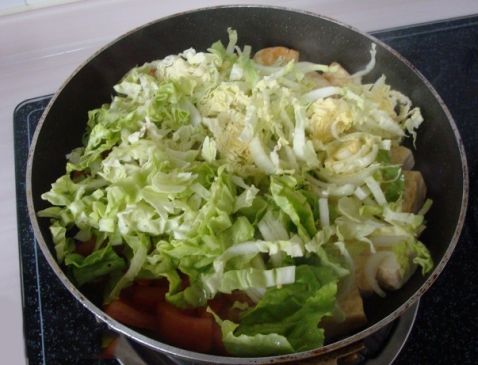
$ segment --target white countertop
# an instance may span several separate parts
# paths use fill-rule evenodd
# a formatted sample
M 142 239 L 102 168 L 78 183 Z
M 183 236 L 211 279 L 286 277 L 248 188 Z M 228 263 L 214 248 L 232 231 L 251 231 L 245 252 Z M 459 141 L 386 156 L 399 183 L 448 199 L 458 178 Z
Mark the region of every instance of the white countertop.
M 15 365 L 26 363 L 23 336 L 16 215 L 12 118 L 13 110 L 18 103 L 28 98 L 53 93 L 70 73 L 98 48 L 130 29 L 152 20 L 181 11 L 200 7 L 227 4 L 247 4 L 256 3 L 278 5 L 307 10 L 335 18 L 365 31 L 370 31 L 478 13 L 478 0 L 457 0 L 452 2 L 444 0 L 298 0 L 271 1 L 161 0 L 84 0 L 77 2 L 8 15 L 0 16 L 0 164 L 2 173 L 0 177 L 0 222 L 0 236 L 3 242 L 0 258 L 0 351 L 3 364 Z

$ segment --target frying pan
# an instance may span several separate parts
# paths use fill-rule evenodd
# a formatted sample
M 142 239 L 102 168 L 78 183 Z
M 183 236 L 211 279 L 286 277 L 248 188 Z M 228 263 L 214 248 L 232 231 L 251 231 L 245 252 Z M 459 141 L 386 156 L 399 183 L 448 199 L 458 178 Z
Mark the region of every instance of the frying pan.
M 163 18 L 131 31 L 100 50 L 75 71 L 55 95 L 41 119 L 34 135 L 27 166 L 27 194 L 29 214 L 38 243 L 49 264 L 63 283 L 80 302 L 109 326 L 136 341 L 164 354 L 197 363 L 244 364 L 279 363 L 304 359 L 336 351 L 362 339 L 394 320 L 415 303 L 431 285 L 443 269 L 454 249 L 463 226 L 468 197 L 468 172 L 464 148 L 456 126 L 447 108 L 429 83 L 412 65 L 393 50 L 376 39 L 338 22 L 315 14 L 277 7 L 247 6 L 224 6 L 191 11 Z M 319 63 L 339 62 L 352 73 L 369 62 L 371 43 L 377 43 L 377 62 L 373 72 L 365 78 L 365 82 L 373 80 L 386 73 L 389 85 L 410 97 L 415 104 L 421 108 L 425 121 L 419 131 L 415 149 L 416 168 L 422 172 L 428 187 L 428 196 L 435 202 L 427 216 L 428 226 L 420 239 L 428 245 L 436 265 L 433 272 L 425 277 L 417 272 L 402 289 L 388 294 L 386 298 L 373 297 L 365 301 L 365 308 L 369 321 L 368 328 L 314 350 L 289 355 L 255 358 L 224 357 L 198 353 L 174 347 L 148 337 L 112 319 L 101 310 L 98 302 L 87 296 L 72 284 L 56 261 L 47 219 L 37 219 L 36 212 L 48 206 L 40 197 L 65 170 L 65 155 L 80 144 L 87 120 L 87 111 L 111 101 L 113 86 L 132 67 L 193 47 L 198 50 L 205 50 L 218 38 L 227 43 L 227 27 L 237 29 L 240 45 L 249 44 L 256 50 L 267 46 L 280 45 L 300 50 L 301 59 Z

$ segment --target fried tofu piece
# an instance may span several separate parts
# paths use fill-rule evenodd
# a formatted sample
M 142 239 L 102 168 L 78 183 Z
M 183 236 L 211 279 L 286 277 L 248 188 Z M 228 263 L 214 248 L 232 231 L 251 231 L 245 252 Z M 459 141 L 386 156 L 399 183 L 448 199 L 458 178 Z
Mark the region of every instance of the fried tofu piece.
M 323 76 L 331 85 L 336 86 L 343 86 L 351 82 L 351 76 L 347 70 L 337 62 L 332 62 L 329 66 L 336 68 L 335 72 L 328 71 L 330 72 L 325 72 L 324 71 Z
M 413 154 L 411 150 L 410 149 L 403 146 L 395 146 L 397 147 L 392 147 L 390 151 L 391 163 L 396 164 L 398 164 L 402 166 L 403 170 L 411 170 L 413 167 L 415 163 Z
M 373 293 L 373 289 L 366 278 L 365 271 L 364 269 L 368 259 L 370 258 L 371 254 L 368 250 L 361 251 L 361 253 L 354 257 L 355 273 L 355 281 L 358 288 L 360 292 L 364 295 L 369 295 Z
M 404 171 L 404 192 L 402 206 L 402 212 L 417 213 L 422 206 L 426 198 L 427 190 L 425 182 L 422 175 L 419 171 Z
M 332 317 L 323 318 L 321 325 L 325 330 L 325 336 L 333 338 L 346 335 L 364 326 L 368 322 L 364 311 L 363 302 L 358 288 L 354 287 L 349 293 L 342 298 L 338 299 L 337 304 L 345 317 L 342 321 Z
M 408 280 L 415 271 L 417 266 L 412 262 L 411 256 L 409 259 L 409 266 L 408 264 L 406 273 L 396 258 L 396 256 L 390 256 L 385 258 L 379 267 L 377 273 L 377 280 L 379 284 L 382 289 L 391 290 L 397 290 L 401 288 Z
M 280 46 L 272 47 L 264 48 L 255 53 L 253 59 L 258 63 L 267 66 L 273 65 L 275 64 L 284 65 L 291 61 L 297 62 L 299 59 L 299 52 L 295 50 Z
M 417 266 L 413 263 L 413 259 L 410 255 L 408 264 L 404 269 L 401 265 L 394 253 L 387 255 L 379 264 L 376 273 L 376 280 L 379 287 L 383 290 L 398 290 L 404 285 L 415 271 Z M 362 295 L 370 295 L 374 293 L 374 291 L 365 274 L 365 267 L 369 258 L 373 255 L 368 252 L 364 252 L 355 259 L 356 270 L 355 272 L 356 284 Z
M 315 86 L 318 88 L 329 86 L 330 86 L 330 82 L 321 74 L 317 72 L 313 71 L 312 72 L 308 72 L 306 75 L 307 78 L 313 82 L 314 82 Z

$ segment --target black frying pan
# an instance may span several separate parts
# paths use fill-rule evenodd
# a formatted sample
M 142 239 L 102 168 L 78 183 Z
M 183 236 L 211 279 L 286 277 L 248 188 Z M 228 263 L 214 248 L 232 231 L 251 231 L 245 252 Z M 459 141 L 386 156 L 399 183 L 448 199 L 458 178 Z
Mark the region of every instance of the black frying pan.
M 312 14 L 279 8 L 252 6 L 232 6 L 202 9 L 171 16 L 148 24 L 129 33 L 102 49 L 79 68 L 61 88 L 50 103 L 35 132 L 29 157 L 27 173 L 27 194 L 29 211 L 36 237 L 46 258 L 63 283 L 79 301 L 107 324 L 137 341 L 158 351 L 197 362 L 229 364 L 236 363 L 275 363 L 298 360 L 337 350 L 361 339 L 397 318 L 425 292 L 443 269 L 457 242 L 465 216 L 468 194 L 468 174 L 464 147 L 453 119 L 440 98 L 428 82 L 405 60 L 394 51 L 379 41 L 354 29 L 329 19 Z M 35 212 L 47 207 L 47 203 L 41 200 L 40 195 L 50 189 L 51 183 L 64 173 L 65 155 L 80 144 L 87 120 L 87 111 L 111 101 L 113 86 L 132 67 L 193 47 L 198 50 L 205 50 L 218 38 L 227 43 L 227 27 L 235 28 L 239 35 L 239 45 L 249 44 L 256 50 L 268 46 L 281 45 L 299 50 L 301 59 L 321 63 L 337 61 L 353 73 L 368 62 L 371 43 L 377 43 L 377 63 L 375 69 L 365 80 L 374 80 L 384 73 L 392 87 L 409 96 L 415 104 L 421 108 L 425 121 L 420 129 L 415 152 L 416 168 L 422 172 L 428 187 L 428 196 L 435 202 L 427 216 L 428 227 L 420 239 L 429 247 L 436 265 L 434 271 L 426 277 L 417 272 L 401 290 L 389 293 L 385 299 L 374 297 L 365 302 L 369 326 L 361 332 L 312 351 L 286 356 L 247 359 L 207 355 L 179 349 L 147 337 L 123 325 L 104 314 L 100 308 L 87 298 L 70 282 L 56 262 L 47 219 L 37 219 Z

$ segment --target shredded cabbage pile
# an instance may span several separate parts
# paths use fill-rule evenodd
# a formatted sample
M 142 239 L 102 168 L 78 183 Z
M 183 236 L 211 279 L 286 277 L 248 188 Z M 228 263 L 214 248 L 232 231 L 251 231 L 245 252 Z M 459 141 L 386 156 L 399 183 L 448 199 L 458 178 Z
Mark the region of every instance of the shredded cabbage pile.
M 317 86 L 312 73 L 337 72 L 336 67 L 306 62 L 294 62 L 265 66 L 251 59 L 251 47 L 238 48 L 236 31 L 229 30 L 229 45 L 215 42 L 206 53 L 192 49 L 132 69 L 114 88 L 116 94 L 110 103 L 89 112 L 84 145 L 69 153 L 65 172 L 42 197 L 52 205 L 38 214 L 51 219 L 51 232 L 59 262 L 65 265 L 73 280 L 80 286 L 107 277 L 105 302 L 111 301 L 137 278 L 167 278 L 170 285 L 166 300 L 181 308 L 205 306 L 217 293 L 230 293 L 235 290 L 245 291 L 257 305 L 245 311 L 239 324 L 215 316 L 222 329 L 224 345 L 231 354 L 240 356 L 281 354 L 311 349 L 323 345 L 324 331 L 318 325 L 322 318 L 333 313 L 336 298 L 354 275 L 353 258 L 364 251 L 371 255 L 381 252 L 397 255 L 405 271 L 411 265 L 420 265 L 426 274 L 433 265 L 428 250 L 417 239 L 424 227 L 424 210 L 418 214 L 402 213 L 403 176 L 400 166 L 391 164 L 389 151 L 407 136 L 416 137 L 416 130 L 423 121 L 419 109 L 404 95 L 390 88 L 384 76 L 370 84 L 362 84 L 361 77 L 372 69 L 375 62 L 375 47 L 371 52 L 371 62 L 342 86 Z M 94 239 L 95 251 L 85 257 L 76 252 L 76 241 L 85 242 Z M 183 290 L 181 276 L 187 276 L 190 285 Z

